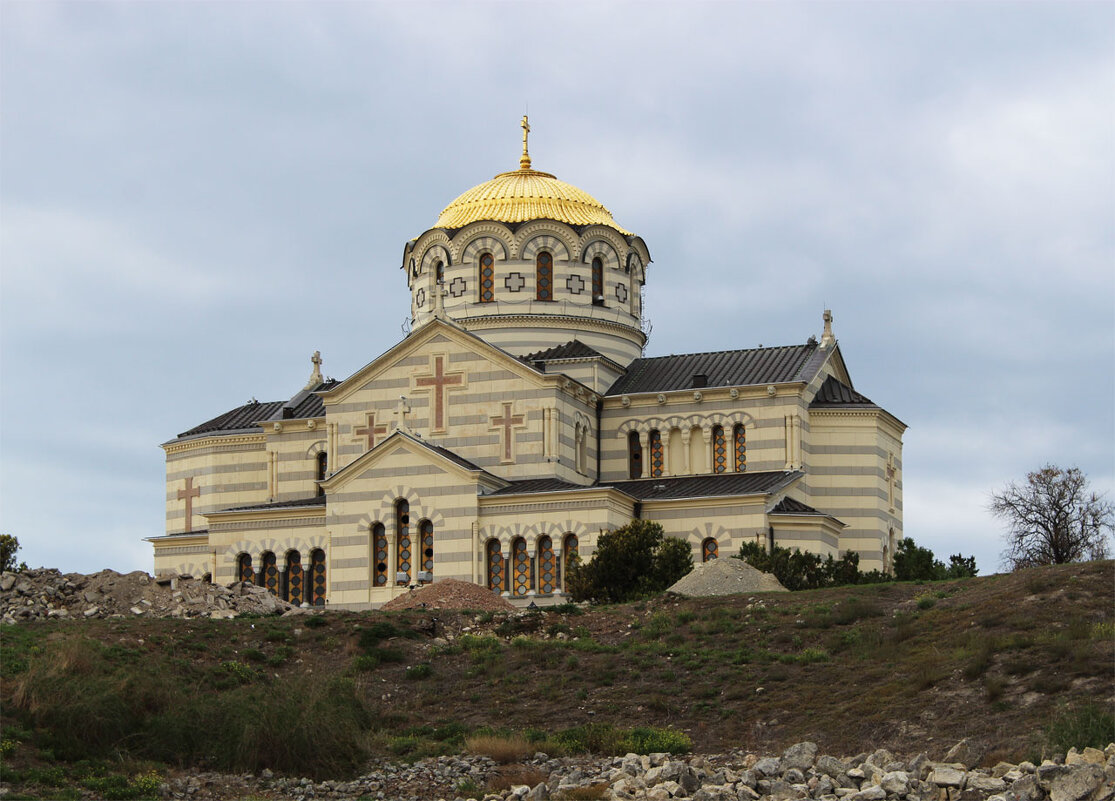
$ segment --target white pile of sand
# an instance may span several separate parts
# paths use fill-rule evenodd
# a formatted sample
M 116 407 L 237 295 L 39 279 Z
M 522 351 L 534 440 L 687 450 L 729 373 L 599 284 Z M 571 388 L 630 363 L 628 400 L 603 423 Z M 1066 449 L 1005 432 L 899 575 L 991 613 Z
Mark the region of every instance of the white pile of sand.
M 718 558 L 695 566 L 693 570 L 669 588 L 667 592 L 690 597 L 701 597 L 760 592 L 784 592 L 788 591 L 773 575 L 761 572 L 744 561 L 736 558 Z

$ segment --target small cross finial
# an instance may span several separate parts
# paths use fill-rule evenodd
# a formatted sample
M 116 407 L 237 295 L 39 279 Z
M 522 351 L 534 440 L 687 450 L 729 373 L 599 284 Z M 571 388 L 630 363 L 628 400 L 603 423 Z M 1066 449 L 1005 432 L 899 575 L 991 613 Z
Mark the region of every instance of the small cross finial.
M 523 115 L 521 123 L 523 130 L 523 150 L 520 162 L 520 168 L 528 171 L 531 167 L 531 161 L 528 150 L 528 136 L 531 129 L 530 128 L 527 115 Z
M 396 425 L 397 430 L 409 433 L 410 429 L 406 421 L 406 416 L 411 410 L 410 405 L 405 395 L 401 395 L 396 409 L 395 414 L 398 418 Z
M 821 349 L 828 348 L 836 342 L 832 329 L 833 316 L 831 310 L 825 308 L 823 316 L 824 328 L 820 343 Z
M 313 365 L 313 370 L 305 389 L 312 389 L 323 382 L 323 379 L 320 367 L 323 362 L 319 351 L 315 351 L 311 357 L 311 361 Z

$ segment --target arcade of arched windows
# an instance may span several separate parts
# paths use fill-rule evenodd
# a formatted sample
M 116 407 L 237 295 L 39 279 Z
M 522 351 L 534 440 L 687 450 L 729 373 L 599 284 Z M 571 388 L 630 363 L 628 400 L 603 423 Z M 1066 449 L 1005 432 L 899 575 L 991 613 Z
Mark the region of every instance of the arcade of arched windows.
M 420 519 L 415 526 L 412 522 L 412 512 L 410 500 L 399 497 L 386 508 L 383 515 L 388 521 L 375 520 L 368 523 L 368 545 L 371 558 L 369 577 L 373 588 L 383 588 L 391 585 L 402 586 L 432 583 L 434 575 L 435 522 L 427 518 Z
M 747 467 L 746 448 L 747 424 L 740 415 L 717 415 L 707 418 L 696 417 L 684 419 L 629 421 L 620 426 L 618 434 L 625 439 L 628 465 L 628 477 L 634 479 L 689 475 L 745 472 Z
M 308 554 L 308 561 L 304 562 L 302 553 L 297 549 L 287 550 L 281 557 L 271 550 L 264 551 L 259 555 L 258 568 L 253 564 L 253 556 L 248 553 L 240 553 L 236 560 L 237 580 L 257 584 L 283 600 L 297 606 L 308 605 L 314 607 L 325 606 L 327 591 L 327 572 L 325 552 L 320 548 L 312 548 Z
M 579 556 L 580 539 L 575 533 L 567 532 L 559 536 L 542 535 L 535 538 L 532 544 L 523 536 L 514 536 L 507 547 L 496 536 L 487 540 L 484 547 L 484 584 L 496 593 L 520 597 L 531 595 L 551 595 L 566 590 L 565 579 L 571 561 Z

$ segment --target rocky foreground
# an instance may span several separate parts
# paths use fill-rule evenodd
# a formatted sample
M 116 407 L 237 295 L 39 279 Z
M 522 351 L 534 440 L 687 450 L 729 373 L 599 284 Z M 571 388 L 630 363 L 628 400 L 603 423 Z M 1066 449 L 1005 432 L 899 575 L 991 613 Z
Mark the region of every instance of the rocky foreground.
M 236 777 L 200 773 L 173 778 L 160 788 L 163 798 L 213 799 L 249 796 L 282 799 L 338 799 L 522 801 L 597 799 L 665 801 L 679 797 L 693 801 L 1003 801 L 1109 801 L 1115 797 L 1115 743 L 1102 750 L 1087 748 L 1037 765 L 1027 762 L 972 768 L 957 759 L 974 754 L 965 740 L 953 748 L 941 763 L 930 760 L 924 753 L 904 761 L 884 749 L 845 759 L 819 754 L 815 743 L 798 743 L 778 757 L 733 752 L 726 755 L 677 757 L 666 754 L 634 755 L 611 758 L 551 758 L 542 753 L 523 764 L 499 766 L 488 757 L 460 756 L 423 760 L 411 765 L 383 762 L 355 780 L 314 782 L 308 779 L 276 778 L 269 773 Z
M 278 614 L 294 609 L 292 605 L 279 599 L 264 588 L 245 582 L 238 582 L 225 587 L 188 576 L 154 578 L 141 570 L 123 574 L 108 569 L 89 575 L 75 573 L 63 574 L 52 567 L 0 573 L 0 622 L 10 624 L 23 621 L 47 618 L 73 619 L 124 616 L 130 617 L 233 618 L 241 614 Z

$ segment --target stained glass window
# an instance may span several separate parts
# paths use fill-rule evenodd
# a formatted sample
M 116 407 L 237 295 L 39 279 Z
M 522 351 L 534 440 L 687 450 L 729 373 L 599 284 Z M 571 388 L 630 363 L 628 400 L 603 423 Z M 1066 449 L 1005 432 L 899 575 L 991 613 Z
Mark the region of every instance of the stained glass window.
M 261 563 L 260 582 L 268 591 L 277 596 L 279 595 L 279 579 L 276 555 L 269 551 L 262 554 Z
M 725 473 L 727 469 L 728 460 L 727 451 L 727 445 L 723 427 L 719 425 L 713 427 L 712 434 L 713 462 L 713 473 Z
M 420 524 L 419 529 L 422 553 L 421 566 L 421 570 L 431 574 L 431 581 L 434 564 L 434 542 L 433 525 L 431 521 L 427 520 L 423 520 Z
M 544 251 L 539 253 L 536 259 L 536 296 L 539 301 L 553 301 L 553 259 L 550 253 Z
M 244 553 L 238 558 L 237 581 L 254 583 L 254 573 L 252 563 L 252 558 L 250 554 Z
M 603 263 L 600 258 L 594 258 L 591 267 L 592 297 L 594 305 L 604 305 L 604 272 Z
M 479 277 L 480 293 L 480 302 L 492 302 L 494 299 L 494 261 L 493 256 L 489 253 L 483 253 L 480 258 L 480 273 Z
M 718 558 L 718 544 L 716 538 L 708 538 L 704 540 L 702 547 L 702 561 L 707 562 Z
M 322 451 L 317 454 L 316 463 L 316 481 L 322 481 L 326 478 L 328 469 L 328 457 L 326 451 Z M 319 484 L 317 491 L 318 496 L 324 495 L 324 490 Z
M 300 553 L 296 551 L 290 551 L 287 555 L 287 583 L 286 600 L 298 607 L 304 600 L 304 579 Z
M 659 430 L 654 430 L 650 432 L 649 440 L 650 458 L 650 473 L 651 477 L 662 477 L 664 470 L 664 451 L 661 436 Z
M 539 592 L 543 594 L 551 594 L 555 592 L 558 585 L 555 555 L 552 546 L 551 538 L 545 535 L 537 541 L 538 578 Z
M 744 424 L 737 424 L 734 429 L 734 466 L 736 472 L 744 472 L 746 469 L 746 438 Z
M 372 534 L 374 553 L 374 586 L 385 586 L 388 581 L 388 541 L 385 526 L 378 522 L 373 525 Z
M 525 540 L 519 537 L 512 544 L 513 576 L 513 594 L 517 596 L 526 595 L 531 588 L 530 573 L 530 559 Z
M 498 593 L 504 592 L 504 563 L 499 541 L 495 539 L 488 541 L 487 550 L 487 583 L 489 588 Z
M 396 582 L 401 585 L 410 584 L 412 561 L 412 545 L 409 530 L 409 503 L 404 499 L 399 499 L 396 504 L 397 542 L 396 562 L 397 572 Z
M 309 596 L 311 605 L 316 607 L 325 605 L 326 595 L 326 569 L 325 554 L 322 549 L 313 549 L 310 558 L 311 562 L 310 589 Z

